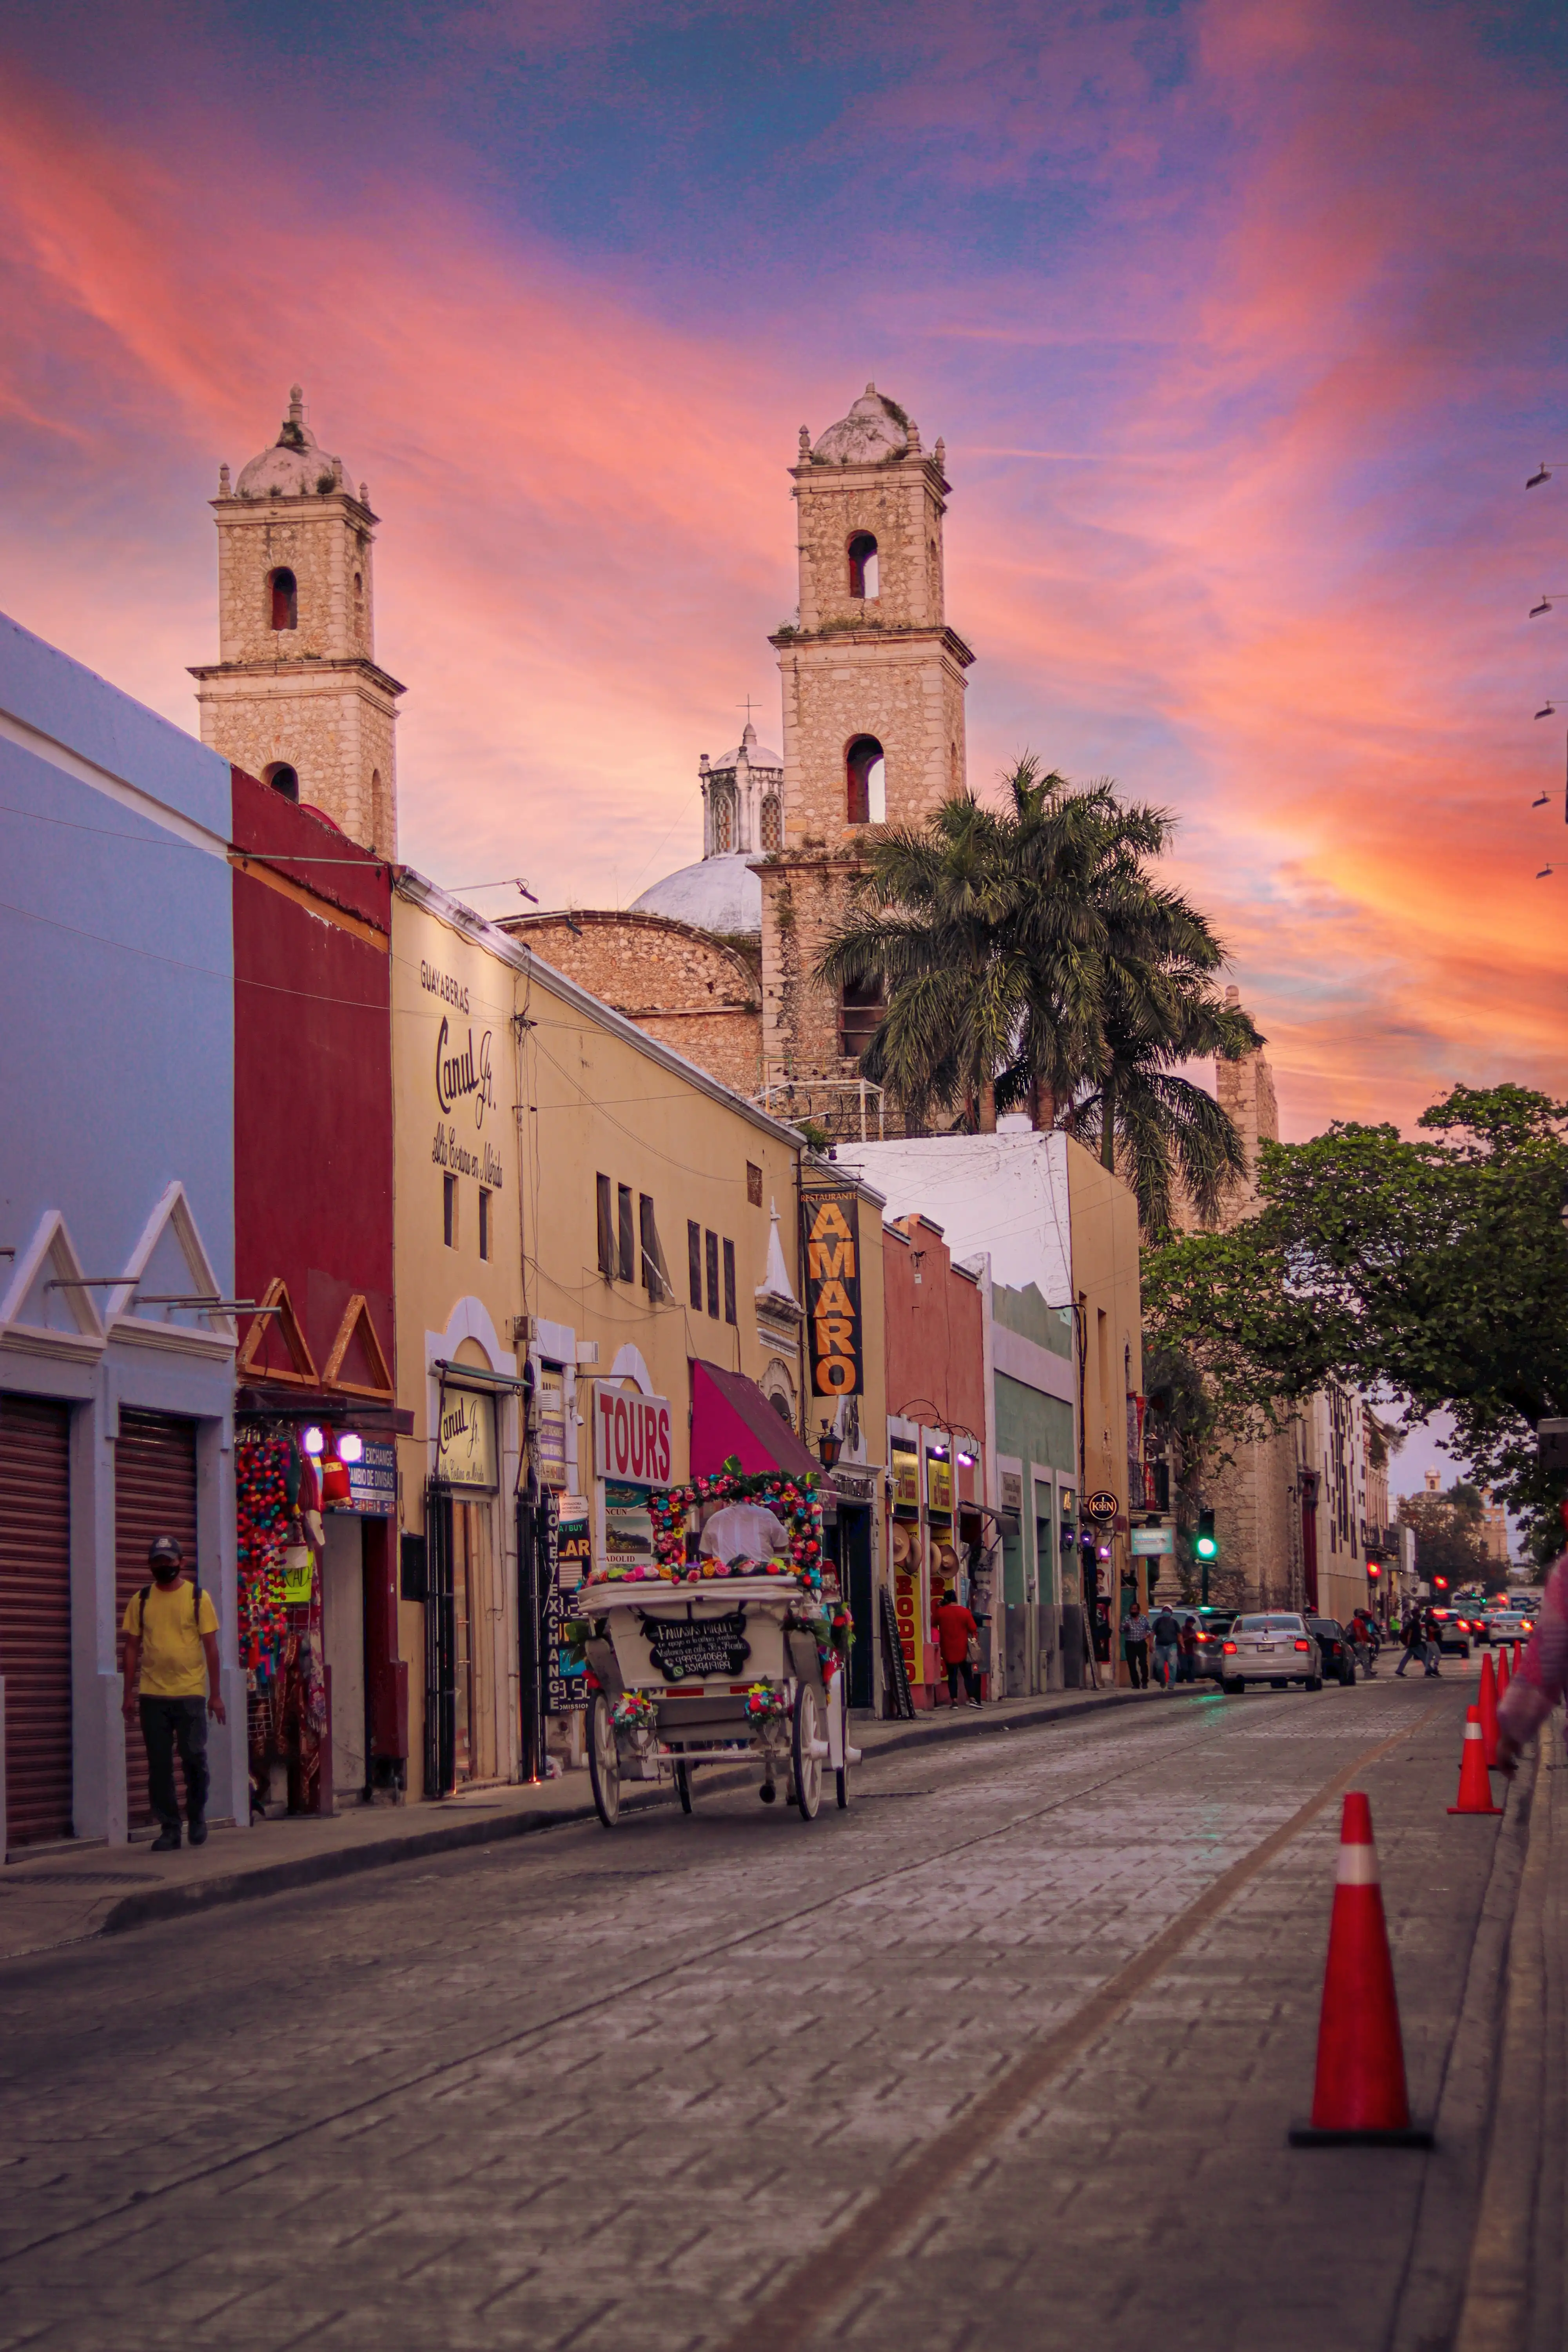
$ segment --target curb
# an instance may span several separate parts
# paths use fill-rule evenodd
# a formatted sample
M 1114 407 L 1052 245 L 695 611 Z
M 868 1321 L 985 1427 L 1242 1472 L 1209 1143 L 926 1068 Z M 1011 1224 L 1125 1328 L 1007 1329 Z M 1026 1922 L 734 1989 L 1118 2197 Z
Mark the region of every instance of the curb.
M 120 1897 L 109 1909 L 95 1933 L 104 1937 L 143 1925 L 290 1891 L 597 1817 L 591 1801 L 556 1810 L 436 1825 L 364 1844 L 182 1885 L 154 1886 Z M 1083 1701 L 1026 1711 L 973 1716 L 963 1710 L 951 1722 L 944 1714 L 928 1726 L 912 1725 L 867 1748 L 860 1770 L 886 1755 L 915 1748 L 1044 1727 L 1139 1702 L 1142 1693 L 1116 1691 Z M 675 1802 L 672 1788 L 624 1790 L 623 1811 Z

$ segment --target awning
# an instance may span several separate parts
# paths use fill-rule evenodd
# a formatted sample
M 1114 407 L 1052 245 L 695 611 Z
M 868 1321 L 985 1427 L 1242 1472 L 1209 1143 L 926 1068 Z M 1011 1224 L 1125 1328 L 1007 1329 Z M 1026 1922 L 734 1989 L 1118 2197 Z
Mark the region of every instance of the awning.
M 693 1475 L 715 1475 L 731 1455 L 739 1456 L 743 1471 L 755 1475 L 776 1470 L 796 1479 L 809 1473 L 820 1475 L 821 1465 L 751 1379 L 702 1360 L 691 1360 L 692 1409 L 690 1463 Z

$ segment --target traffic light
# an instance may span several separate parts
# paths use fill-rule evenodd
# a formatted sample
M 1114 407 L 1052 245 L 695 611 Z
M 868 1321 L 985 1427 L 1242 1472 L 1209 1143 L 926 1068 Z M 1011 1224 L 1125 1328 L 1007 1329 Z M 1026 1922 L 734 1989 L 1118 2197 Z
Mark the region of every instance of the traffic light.
M 1432 1586 L 1435 1592 L 1445 1593 L 1448 1591 L 1448 1579 L 1441 1575 L 1434 1575 L 1431 1580 Z
M 1200 1509 L 1197 1532 L 1194 1546 L 1194 1556 L 1202 1566 L 1202 1601 L 1206 1604 L 1209 1598 L 1209 1573 L 1211 1565 L 1218 1557 L 1218 1545 L 1215 1528 L 1215 1514 L 1213 1508 Z

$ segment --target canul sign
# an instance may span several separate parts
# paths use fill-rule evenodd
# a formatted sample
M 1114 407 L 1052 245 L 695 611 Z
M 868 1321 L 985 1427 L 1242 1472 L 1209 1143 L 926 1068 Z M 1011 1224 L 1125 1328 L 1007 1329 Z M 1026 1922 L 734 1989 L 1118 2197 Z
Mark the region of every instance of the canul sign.
M 663 1486 L 669 1484 L 672 1462 L 672 1426 L 670 1404 L 666 1398 L 646 1396 L 605 1384 L 594 1383 L 594 1448 L 595 1473 L 599 1478 L 620 1484 Z
M 435 1073 L 437 1101 L 442 1113 L 449 1115 L 462 1099 L 473 1097 L 476 1128 L 482 1127 L 485 1111 L 495 1108 L 491 1069 L 491 1032 L 483 1032 L 476 1053 L 472 1027 L 468 1028 L 464 1044 L 455 1045 L 447 1016 L 442 1016 L 437 1043 Z

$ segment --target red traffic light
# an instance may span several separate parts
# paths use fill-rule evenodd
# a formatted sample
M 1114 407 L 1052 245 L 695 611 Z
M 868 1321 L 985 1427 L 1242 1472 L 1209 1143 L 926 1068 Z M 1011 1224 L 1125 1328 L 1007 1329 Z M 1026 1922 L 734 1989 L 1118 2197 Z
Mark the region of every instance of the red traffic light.
M 1435 1590 L 1446 1591 L 1448 1588 L 1448 1580 L 1443 1576 L 1437 1575 L 1433 1577 L 1432 1581 Z
M 1382 1570 L 1380 1562 L 1369 1561 L 1367 1565 L 1367 1574 L 1370 1580 L 1375 1580 L 1380 1578 Z

